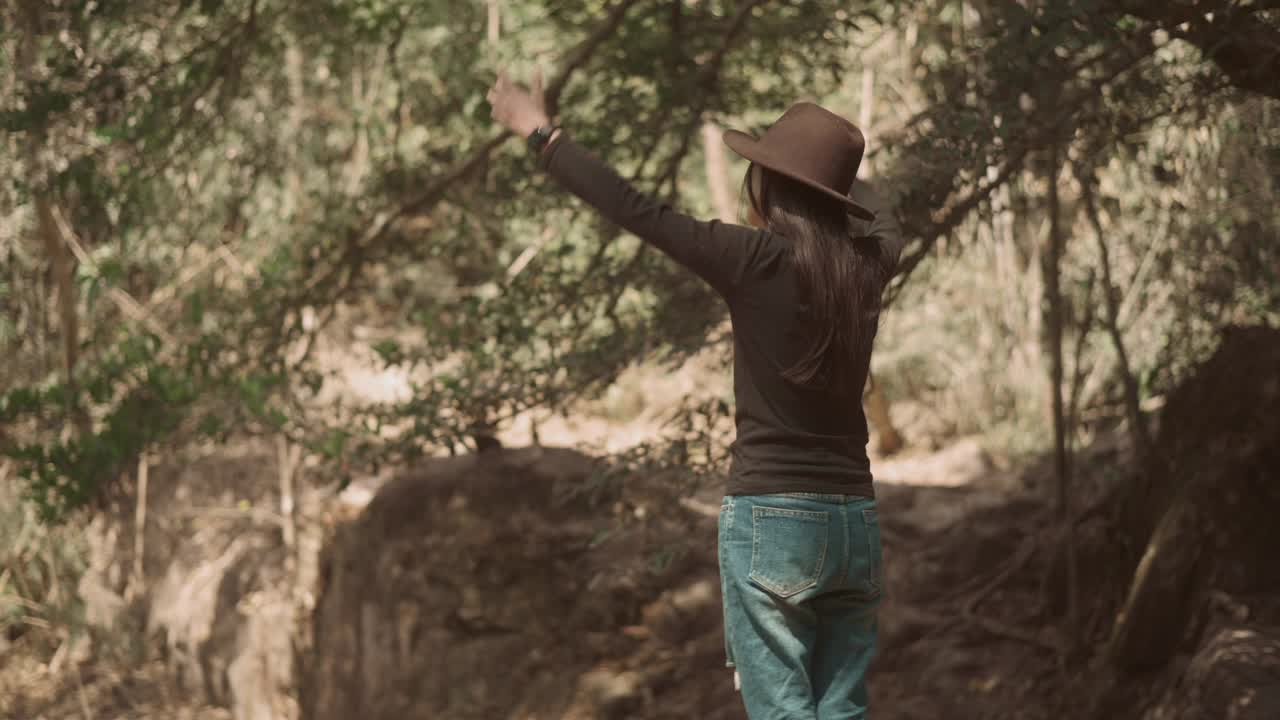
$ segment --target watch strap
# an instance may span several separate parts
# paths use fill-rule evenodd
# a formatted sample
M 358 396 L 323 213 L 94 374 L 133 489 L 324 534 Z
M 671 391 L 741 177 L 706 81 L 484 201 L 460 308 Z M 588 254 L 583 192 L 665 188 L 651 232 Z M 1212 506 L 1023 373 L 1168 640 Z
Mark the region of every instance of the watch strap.
M 555 128 L 553 125 L 547 124 L 534 129 L 527 138 L 527 145 L 530 152 L 536 155 L 544 149 L 554 132 Z

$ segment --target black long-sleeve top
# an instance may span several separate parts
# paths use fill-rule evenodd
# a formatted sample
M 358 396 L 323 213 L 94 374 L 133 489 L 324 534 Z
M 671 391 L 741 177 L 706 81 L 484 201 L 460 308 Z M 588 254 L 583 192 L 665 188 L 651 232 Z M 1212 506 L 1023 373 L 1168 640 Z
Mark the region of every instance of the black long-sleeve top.
M 732 446 L 727 494 L 739 495 L 797 492 L 835 493 L 873 497 L 872 476 L 866 450 L 868 431 L 859 393 L 839 397 L 827 390 L 796 385 L 781 375 L 797 363 L 811 346 L 812 340 L 802 329 L 807 306 L 799 295 L 788 239 L 767 230 L 720 222 L 697 220 L 654 198 L 641 193 L 562 131 L 539 156 L 539 163 L 565 189 L 587 202 L 612 222 L 654 246 L 707 282 L 728 304 L 733 329 L 736 438 Z M 878 238 L 887 275 L 897 263 L 903 243 L 901 230 L 892 214 L 866 183 L 857 182 L 851 192 L 853 198 L 877 213 L 874 222 L 857 221 L 854 231 Z M 861 389 L 865 376 L 851 385 Z

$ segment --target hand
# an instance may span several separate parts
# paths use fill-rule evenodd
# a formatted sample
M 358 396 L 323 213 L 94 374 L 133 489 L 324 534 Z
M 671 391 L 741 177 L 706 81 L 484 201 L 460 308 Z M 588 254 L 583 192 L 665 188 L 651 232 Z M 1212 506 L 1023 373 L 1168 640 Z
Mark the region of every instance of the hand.
M 488 91 L 486 98 L 492 107 L 491 116 L 501 124 L 522 138 L 526 137 L 539 127 L 549 124 L 550 120 L 545 109 L 541 69 L 535 71 L 531 89 L 527 90 L 511 82 L 504 71 L 500 71 L 493 87 Z

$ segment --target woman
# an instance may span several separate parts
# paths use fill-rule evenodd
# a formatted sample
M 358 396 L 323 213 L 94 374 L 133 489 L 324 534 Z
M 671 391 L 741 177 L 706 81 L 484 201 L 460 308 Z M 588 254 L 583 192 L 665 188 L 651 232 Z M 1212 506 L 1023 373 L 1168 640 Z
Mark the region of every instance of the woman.
M 528 92 L 501 74 L 488 95 L 495 119 L 528 142 L 542 169 L 613 222 L 650 243 L 706 281 L 728 304 L 734 333 L 735 439 L 727 489 L 719 517 L 719 550 L 728 665 L 735 668 L 747 714 L 754 720 L 864 718 L 867 704 L 865 676 L 876 643 L 875 611 L 881 595 L 880 542 L 861 400 L 879 315 L 881 294 L 901 251 L 901 234 L 890 212 L 870 209 L 880 203 L 864 184 L 854 181 L 865 148 L 862 134 L 848 121 L 816 105 L 801 102 L 788 110 L 759 140 L 735 130 L 724 134 L 728 146 L 751 162 L 743 188 L 750 201 L 749 226 L 697 221 L 638 191 L 551 124 L 543 105 L 540 76 Z

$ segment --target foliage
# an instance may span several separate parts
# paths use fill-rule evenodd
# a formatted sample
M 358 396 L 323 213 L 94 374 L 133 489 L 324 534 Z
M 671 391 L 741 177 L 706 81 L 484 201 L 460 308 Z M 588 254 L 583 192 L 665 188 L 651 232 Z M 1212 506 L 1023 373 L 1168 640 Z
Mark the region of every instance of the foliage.
M 71 528 L 50 527 L 40 522 L 31 505 L 20 501 L 13 480 L 0 475 L 0 579 L 0 632 L 9 640 L 32 629 L 79 628 L 83 626 L 83 603 L 77 592 L 76 584 L 85 567 L 86 548 L 82 537 Z
M 1078 0 L 1052 4 L 962 3 L 964 21 L 956 14 L 928 29 L 935 37 L 916 46 L 909 72 L 919 79 L 921 110 L 886 138 L 888 157 L 875 159 L 898 194 L 910 245 L 875 364 L 893 394 L 921 399 L 963 433 L 993 430 L 1023 448 L 1044 446 L 1048 424 L 1043 382 L 1044 350 L 1035 346 L 1045 330 L 1037 268 L 1045 251 L 1049 207 L 1043 173 L 1053 145 L 1065 148 L 1067 161 L 1058 179 L 1066 241 L 1062 263 L 1067 359 L 1065 389 L 1085 439 L 1120 416 L 1122 379 L 1113 343 L 1102 330 L 1104 291 L 1119 298 L 1121 333 L 1145 399 L 1159 398 L 1215 346 L 1221 326 L 1231 321 L 1275 324 L 1280 306 L 1277 225 L 1274 101 L 1280 86 L 1249 87 L 1264 96 L 1245 94 L 1172 25 L 1182 10 L 1111 2 Z M 1100 226 L 1117 288 L 1102 289 L 1096 228 Z M 1102 207 L 1096 227 L 1083 200 L 1086 183 Z M 1259 12 L 1253 19 L 1276 30 L 1275 18 Z M 906 10 L 908 24 L 921 21 L 918 11 Z M 1236 40 L 1218 35 L 1220 46 Z
M 725 317 L 707 290 L 664 259 L 549 188 L 516 142 L 505 143 L 489 122 L 483 91 L 499 62 L 545 66 L 563 124 L 642 187 L 709 215 L 696 140 L 705 116 L 757 129 L 800 96 L 847 110 L 860 106 L 860 72 L 874 71 L 873 166 L 897 199 L 911 242 L 882 342 L 890 378 L 911 366 L 935 396 L 983 377 L 991 416 L 1015 423 L 1034 407 L 991 380 L 1012 348 L 1025 354 L 1039 332 L 1034 295 L 999 307 L 980 268 L 991 257 L 1005 258 L 1004 282 L 1032 294 L 1045 206 L 1042 165 L 1050 146 L 1064 148 L 1069 342 L 1080 336 L 1080 407 L 1106 409 L 1118 388 L 1111 347 L 1085 323 L 1100 294 L 1085 295 L 1096 258 L 1076 185 L 1095 183 L 1125 301 L 1125 330 L 1148 396 L 1159 393 L 1211 343 L 1212 331 L 1227 320 L 1277 320 L 1275 85 L 1236 64 L 1233 47 L 1279 33 L 1272 11 L 1214 0 L 1231 24 L 1204 22 L 1184 4 L 1134 1 L 849 3 L 830 0 L 574 0 L 552 3 L 502 0 L 500 37 L 493 43 L 484 2 L 224 0 L 114 3 L 67 0 L 5 7 L 0 109 L 6 159 L 0 172 L 0 340 L 14 360 L 0 377 L 0 450 L 17 461 L 30 497 L 51 521 L 101 496 L 146 446 L 284 432 L 331 462 L 337 473 L 465 447 L 473 437 L 533 408 L 558 410 L 599 393 L 638 357 L 676 363 L 704 345 Z M 325 343 L 356 327 L 367 329 L 361 348 L 411 379 L 411 393 L 393 400 L 337 401 L 322 353 Z M 981 337 L 969 369 L 950 375 L 932 347 L 961 348 Z M 58 267 L 74 267 L 73 325 L 55 289 Z M 687 460 L 674 439 L 635 452 L 669 465 Z M 939 322 L 930 333 L 896 331 L 929 306 Z M 971 314 L 946 312 L 965 298 L 982 298 Z
M 5 12 L 4 23 L 30 32 L 6 35 L 6 56 L 13 59 L 1 117 L 17 160 L 6 172 L 3 197 L 14 246 L 27 234 L 68 230 L 89 253 L 76 301 L 87 334 L 73 377 L 59 372 L 56 328 L 24 352 L 0 409 L 32 498 L 50 520 L 86 502 L 118 476 L 128 457 L 150 444 L 247 432 L 286 432 L 345 468 L 460 447 L 473 432 L 534 406 L 555 406 L 601 389 L 635 357 L 662 347 L 688 354 L 721 315 L 706 291 L 634 242 L 545 190 L 516 143 L 498 144 L 482 94 L 497 61 L 528 57 L 577 73 L 559 98 L 565 123 L 639 183 L 674 197 L 701 115 L 731 107 L 780 106 L 797 86 L 820 94 L 832 86 L 851 24 L 829 25 L 836 3 L 502 3 L 503 39 L 487 43 L 484 6 L 375 0 L 347 3 L 230 0 L 212 3 L 71 3 Z M 383 361 L 423 379 L 405 401 L 343 407 L 314 401 L 327 380 L 311 353 L 319 336 L 339 318 L 357 317 L 375 301 L 378 326 L 416 328 L 421 339 L 381 338 L 374 349 Z M 12 314 L 49 316 L 55 303 L 36 286 L 22 301 L 41 307 Z M 40 201 L 65 215 L 66 227 L 41 227 Z M 513 279 L 505 270 L 520 253 L 538 246 L 534 261 Z M 804 48 L 776 42 L 777 31 L 810 41 Z M 770 66 L 766 83 L 757 82 L 759 63 Z

